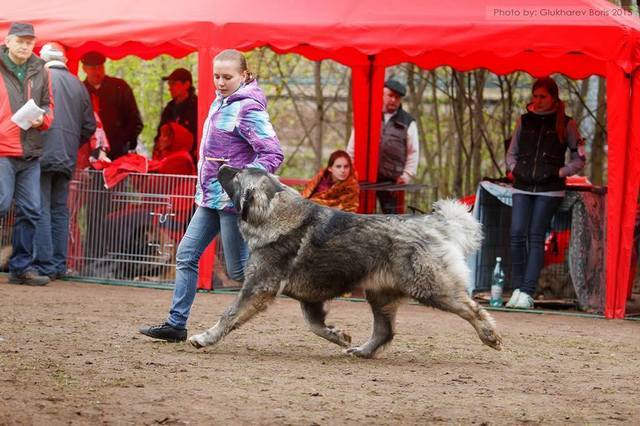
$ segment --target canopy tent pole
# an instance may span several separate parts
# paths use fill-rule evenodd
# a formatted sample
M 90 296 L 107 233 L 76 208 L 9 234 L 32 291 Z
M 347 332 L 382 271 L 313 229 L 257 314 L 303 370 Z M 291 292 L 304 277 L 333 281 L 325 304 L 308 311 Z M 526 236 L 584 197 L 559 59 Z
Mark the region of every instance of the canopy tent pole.
M 636 159 L 640 158 L 640 67 L 636 67 L 632 73 L 631 90 L 631 99 L 632 97 L 630 117 L 631 119 L 629 124 L 631 131 L 630 141 L 634 148 L 633 154 L 632 158 Z M 627 295 L 629 295 L 633 287 L 633 277 L 629 277 L 628 284 Z M 640 205 L 640 188 L 636 187 L 636 195 L 638 202 L 636 206 Z M 638 213 L 636 212 L 633 219 L 636 219 Z M 630 269 L 635 271 L 635 268 Z
M 207 47 L 200 47 L 198 51 L 198 127 L 201 133 L 198 143 L 198 151 L 203 138 L 205 137 L 203 126 L 209 111 L 209 108 L 215 96 L 215 91 L 213 81 L 213 51 Z M 199 261 L 198 279 L 197 288 L 211 290 L 212 288 L 212 279 L 215 265 L 216 247 L 216 240 L 214 239 L 203 252 Z
M 623 318 L 625 313 L 626 293 L 626 284 L 628 280 L 634 226 L 640 176 L 640 164 L 637 160 L 638 143 L 634 145 L 631 139 L 631 89 L 629 76 L 615 63 L 609 63 L 607 69 L 607 102 L 608 158 L 609 164 L 608 175 L 607 229 L 605 318 Z
M 378 154 L 381 127 L 382 93 L 384 84 L 385 66 L 376 65 L 376 55 L 370 55 L 368 65 L 364 66 L 357 66 L 352 68 L 353 119 L 354 127 L 354 163 L 360 180 L 368 182 L 377 182 Z M 371 213 L 375 211 L 376 197 L 372 191 L 362 191 L 359 211 L 365 213 Z
M 635 266 L 630 263 L 633 250 L 638 205 L 640 185 L 640 166 L 637 161 L 640 157 L 640 74 L 636 68 L 630 75 L 630 82 L 631 98 L 628 125 L 628 148 L 629 170 L 626 181 L 626 187 L 623 220 L 621 234 L 623 239 L 620 243 L 624 256 L 619 256 L 618 270 L 625 273 L 618 281 L 618 285 L 615 290 L 616 310 L 621 312 L 621 319 L 625 314 L 626 302 L 633 286 L 634 276 L 630 273 L 635 270 Z

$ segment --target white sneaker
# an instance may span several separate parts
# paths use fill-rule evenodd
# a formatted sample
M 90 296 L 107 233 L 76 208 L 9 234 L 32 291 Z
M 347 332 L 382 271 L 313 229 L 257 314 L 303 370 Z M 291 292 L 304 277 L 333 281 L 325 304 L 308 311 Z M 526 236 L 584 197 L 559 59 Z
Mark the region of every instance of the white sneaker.
M 512 294 L 509 300 L 506 304 L 505 306 L 509 308 L 512 308 L 518 299 L 519 297 L 520 291 L 519 289 L 515 289 Z
M 534 306 L 534 301 L 532 297 L 526 293 L 524 292 L 520 292 L 518 298 L 512 307 L 516 309 L 532 309 Z

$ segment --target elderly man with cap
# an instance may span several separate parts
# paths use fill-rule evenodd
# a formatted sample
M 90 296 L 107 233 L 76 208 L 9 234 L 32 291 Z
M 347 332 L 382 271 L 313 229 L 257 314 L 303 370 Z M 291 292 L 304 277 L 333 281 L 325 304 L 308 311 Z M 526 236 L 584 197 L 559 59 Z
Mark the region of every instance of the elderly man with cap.
M 35 259 L 33 265 L 42 275 L 47 275 L 51 280 L 65 276 L 66 270 L 69 213 L 67 206 L 69 186 L 75 166 L 80 145 L 87 142 L 96 129 L 96 122 L 88 92 L 82 83 L 66 67 L 67 60 L 64 47 L 57 42 L 48 42 L 40 49 L 40 56 L 46 63 L 45 67 L 49 69 L 54 100 L 54 108 L 55 120 L 47 131 L 43 133 L 44 141 L 44 148 L 41 160 L 40 188 L 42 208 L 42 213 L 38 223 L 35 244 Z
M 172 98 L 167 104 L 163 110 L 155 139 L 155 144 L 157 144 L 162 126 L 168 123 L 174 122 L 179 124 L 188 130 L 192 135 L 194 141 L 197 141 L 197 122 L 198 118 L 197 111 L 197 97 L 193 86 L 192 75 L 187 69 L 182 68 L 178 68 L 169 75 L 161 79 L 168 82 L 169 91 Z M 196 144 L 195 143 L 191 153 L 195 164 L 197 163 Z
M 416 175 L 419 158 L 419 143 L 417 127 L 415 119 L 402 108 L 401 100 L 406 94 L 406 87 L 395 79 L 387 79 L 384 85 L 383 92 L 383 119 L 379 152 L 378 173 L 378 182 L 387 182 L 395 184 L 407 184 Z M 381 210 L 386 214 L 399 213 L 397 192 L 378 191 L 377 195 L 380 202 Z M 347 151 L 353 158 L 354 150 L 354 136 L 352 132 L 348 145 Z
M 84 83 L 91 97 L 93 107 L 103 124 L 106 135 L 110 145 L 109 158 L 113 160 L 127 153 L 131 150 L 135 150 L 137 145 L 137 139 L 143 128 L 143 124 L 134 95 L 130 87 L 124 80 L 106 75 L 104 65 L 106 58 L 100 52 L 91 51 L 82 56 L 83 69 L 87 76 Z
M 16 216 L 13 228 L 13 251 L 9 263 L 10 276 L 8 283 L 39 286 L 46 285 L 49 281 L 49 277 L 40 275 L 32 266 L 34 237 L 37 223 L 40 217 L 40 158 L 43 147 L 42 131 L 47 129 L 53 120 L 53 99 L 50 90 L 49 74 L 44 65 L 44 61 L 32 53 L 35 45 L 35 34 L 33 25 L 26 23 L 12 23 L 5 39 L 5 45 L 1 47 L 0 72 L 3 82 L 0 87 L 0 218 L 9 211 L 13 199 L 15 203 Z M 45 112 L 21 127 L 12 121 L 12 115 L 30 100 Z

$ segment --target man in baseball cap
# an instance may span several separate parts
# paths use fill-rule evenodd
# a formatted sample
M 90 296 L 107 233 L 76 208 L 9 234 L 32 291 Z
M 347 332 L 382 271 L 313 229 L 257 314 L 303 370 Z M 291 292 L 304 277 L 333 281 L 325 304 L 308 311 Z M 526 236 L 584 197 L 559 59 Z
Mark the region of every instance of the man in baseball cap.
M 162 77 L 162 80 L 167 81 L 175 81 L 188 82 L 192 83 L 192 76 L 191 72 L 184 68 L 177 68 L 170 74 L 168 76 Z
M 33 24 L 28 23 L 13 22 L 10 26 L 9 31 L 7 35 L 13 35 L 21 37 L 34 37 L 35 39 L 35 34 Z
M 110 145 L 109 158 L 114 160 L 136 149 L 138 135 L 142 132 L 143 125 L 134 94 L 129 85 L 123 79 L 107 76 L 105 72 L 105 57 L 101 52 L 91 51 L 84 54 L 81 59 L 86 77 L 84 83 L 91 97 L 94 110 L 98 115 L 102 123 Z
M 197 122 L 198 118 L 197 109 L 197 98 L 193 84 L 192 75 L 190 71 L 184 68 L 177 68 L 167 76 L 161 78 L 168 83 L 169 91 L 172 99 L 163 109 L 155 140 L 156 145 L 157 144 L 162 126 L 170 122 L 174 122 L 179 124 L 188 130 L 192 135 L 195 142 L 197 139 Z M 197 163 L 197 144 L 194 144 L 191 153 L 195 165 Z
M 13 228 L 13 253 L 9 261 L 9 284 L 16 284 L 38 286 L 46 285 L 49 281 L 48 277 L 40 274 L 33 267 L 34 250 L 33 245 L 37 223 L 41 215 L 40 180 L 40 159 L 43 149 L 42 131 L 48 128 L 53 118 L 52 103 L 53 99 L 50 87 L 49 73 L 45 69 L 43 60 L 33 54 L 35 43 L 35 33 L 33 25 L 29 23 L 15 22 L 11 24 L 5 40 L 5 45 L 0 48 L 0 77 L 4 82 L 0 87 L 0 101 L 7 105 L 7 112 L 0 117 L 0 191 L 0 217 L 5 216 L 14 200 L 16 209 L 16 219 Z M 11 119 L 12 115 L 25 104 L 26 99 L 32 100 L 43 112 L 34 120 L 19 127 Z
M 82 56 L 81 61 L 84 65 L 89 66 L 97 66 L 105 64 L 106 58 L 101 52 L 91 51 L 86 53 Z
M 407 184 L 416 175 L 419 157 L 419 142 L 416 122 L 414 118 L 402 108 L 401 100 L 407 93 L 406 86 L 397 80 L 390 78 L 385 81 L 383 91 L 383 124 L 379 152 L 378 175 L 377 181 L 381 183 L 400 184 Z M 399 202 L 399 191 L 378 191 L 377 195 L 382 212 L 386 214 L 395 214 L 404 212 Z M 354 152 L 354 137 L 353 131 L 346 150 L 353 158 Z M 353 160 L 359 161 L 358 157 Z

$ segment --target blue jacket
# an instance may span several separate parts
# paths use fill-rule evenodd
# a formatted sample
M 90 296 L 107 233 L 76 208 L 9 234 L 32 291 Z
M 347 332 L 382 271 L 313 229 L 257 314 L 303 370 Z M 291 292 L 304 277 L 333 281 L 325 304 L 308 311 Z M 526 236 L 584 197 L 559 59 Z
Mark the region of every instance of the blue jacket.
M 50 72 L 52 89 L 54 101 L 54 119 L 49 129 L 43 133 L 43 153 L 41 157 L 41 171 L 46 172 L 61 172 L 67 174 L 70 178 L 75 167 L 79 146 L 90 138 L 96 128 L 96 123 L 89 95 L 82 82 L 69 72 L 62 62 L 52 61 L 47 64 Z

